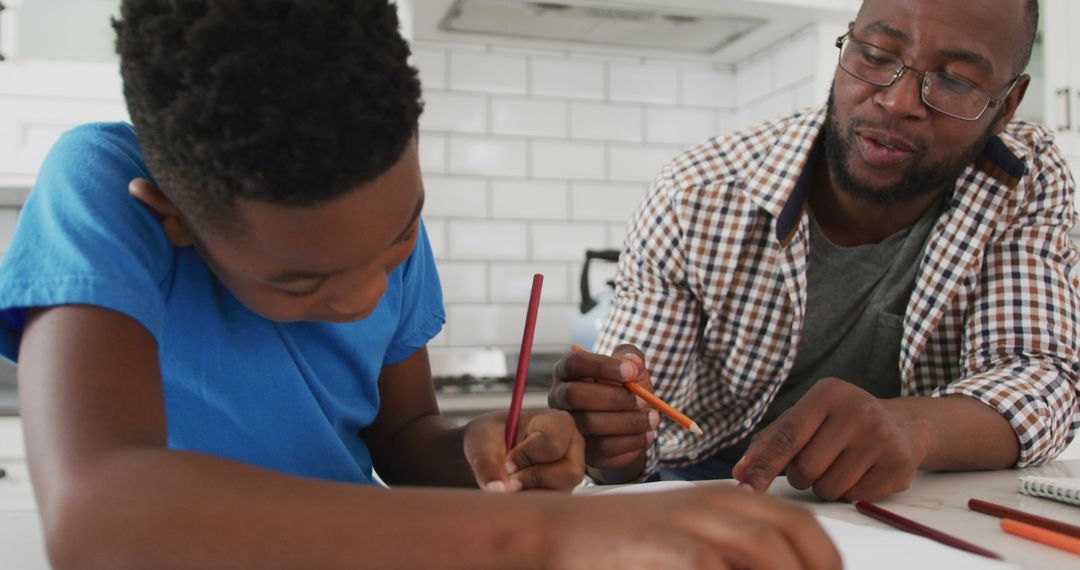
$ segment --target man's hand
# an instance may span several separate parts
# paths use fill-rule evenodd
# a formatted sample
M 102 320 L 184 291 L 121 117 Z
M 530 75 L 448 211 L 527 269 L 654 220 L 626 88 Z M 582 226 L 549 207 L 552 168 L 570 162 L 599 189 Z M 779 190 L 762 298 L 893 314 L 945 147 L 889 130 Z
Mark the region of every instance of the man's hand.
M 548 398 L 550 407 L 570 411 L 578 428 L 585 437 L 585 460 L 588 467 L 610 472 L 627 471 L 612 478 L 604 478 L 606 482 L 620 482 L 634 478 L 644 466 L 644 451 L 655 439 L 660 418 L 658 411 L 647 408 L 644 401 L 623 387 L 622 382 L 635 381 L 651 391 L 651 383 L 642 352 L 629 344 L 617 348 L 611 357 L 582 351 L 571 351 L 555 365 L 553 385 Z
M 916 418 L 907 413 L 912 408 L 892 405 L 891 400 L 880 400 L 860 388 L 837 378 L 828 378 L 820 381 L 794 406 L 755 436 L 745 455 L 734 467 L 733 477 L 758 492 L 765 492 L 775 477 L 786 468 L 788 481 L 797 489 L 813 488 L 816 495 L 826 500 L 872 500 L 909 488 L 926 454 L 925 438 Z
M 553 410 L 543 410 L 532 412 L 522 412 L 519 439 L 509 453 L 505 449 L 504 434 L 507 412 L 488 413 L 475 419 L 466 426 L 464 441 L 464 454 L 472 469 L 479 487 L 490 492 L 512 492 L 524 489 L 544 489 L 571 490 L 582 481 L 584 474 L 584 442 L 569 413 Z

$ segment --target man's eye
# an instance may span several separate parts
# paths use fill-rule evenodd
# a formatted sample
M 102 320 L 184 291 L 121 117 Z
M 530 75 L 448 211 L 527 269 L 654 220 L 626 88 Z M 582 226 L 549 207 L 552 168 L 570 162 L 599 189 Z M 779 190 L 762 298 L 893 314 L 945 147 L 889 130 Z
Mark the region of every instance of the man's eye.
M 876 53 L 869 51 L 863 51 L 863 57 L 866 63 L 875 66 L 896 66 L 896 61 L 893 57 Z
M 973 84 L 965 79 L 940 73 L 937 77 L 938 83 L 942 88 L 951 93 L 957 95 L 966 95 L 977 89 Z

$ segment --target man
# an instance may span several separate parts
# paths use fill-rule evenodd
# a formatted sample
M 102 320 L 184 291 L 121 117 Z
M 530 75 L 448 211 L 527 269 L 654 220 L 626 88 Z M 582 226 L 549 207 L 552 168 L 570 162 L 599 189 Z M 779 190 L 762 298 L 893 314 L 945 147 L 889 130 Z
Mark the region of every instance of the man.
M 1046 129 L 1011 119 L 1029 84 L 1026 67 L 1039 15 L 1035 0 L 865 0 L 856 20 L 837 42 L 841 56 L 826 108 L 804 112 L 706 143 L 679 156 L 663 170 L 631 224 L 620 262 L 616 296 L 596 354 L 570 353 L 557 365 L 551 405 L 572 411 L 586 439 L 588 472 L 602 482 L 622 482 L 662 474 L 682 478 L 734 477 L 760 493 L 783 471 L 796 488 L 812 488 L 822 499 L 875 499 L 907 488 L 918 470 L 970 470 L 1028 466 L 1051 460 L 1069 443 L 1078 425 L 1078 285 L 1070 276 L 1078 254 L 1067 233 L 1074 221 L 1072 178 Z M 641 381 L 702 425 L 704 437 L 667 425 L 619 385 L 581 380 Z

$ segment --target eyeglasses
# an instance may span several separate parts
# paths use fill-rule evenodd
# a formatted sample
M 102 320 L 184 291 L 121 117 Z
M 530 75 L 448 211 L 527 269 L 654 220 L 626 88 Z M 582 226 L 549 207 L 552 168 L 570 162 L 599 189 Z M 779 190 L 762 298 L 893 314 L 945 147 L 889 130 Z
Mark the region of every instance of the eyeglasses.
M 932 109 L 950 117 L 966 121 L 977 121 L 988 108 L 996 107 L 1005 99 L 1015 86 L 1021 75 L 1014 78 L 1003 95 L 995 99 L 990 92 L 971 81 L 958 75 L 937 71 L 923 72 L 905 65 L 898 55 L 857 39 L 850 28 L 848 32 L 836 39 L 836 47 L 840 49 L 839 65 L 845 72 L 858 79 L 880 87 L 892 86 L 909 70 L 921 77 L 920 95 L 923 103 Z

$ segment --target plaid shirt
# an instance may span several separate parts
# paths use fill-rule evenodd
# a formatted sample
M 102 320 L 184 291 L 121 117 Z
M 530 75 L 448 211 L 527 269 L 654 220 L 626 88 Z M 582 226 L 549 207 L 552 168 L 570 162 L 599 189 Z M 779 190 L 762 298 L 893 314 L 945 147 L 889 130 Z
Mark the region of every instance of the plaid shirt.
M 813 172 L 805 164 L 825 121 L 824 107 L 805 111 L 704 143 L 681 154 L 664 167 L 630 225 L 619 264 L 612 307 L 596 350 L 607 354 L 620 343 L 633 343 L 645 352 L 657 394 L 697 421 L 707 434 L 699 437 L 666 421 L 661 424 L 656 445 L 649 451 L 646 475 L 656 471 L 659 462 L 674 466 L 693 464 L 744 438 L 756 425 L 792 368 L 804 323 L 810 223 L 804 211 Z M 1048 130 L 1015 120 L 957 180 L 953 195 L 930 233 L 904 317 L 899 362 L 903 396 L 968 395 L 994 408 L 1012 424 L 1020 444 L 1019 467 L 1050 461 L 1067 446 L 1080 424 L 1079 281 L 1070 275 L 1079 255 L 1067 232 L 1074 222 L 1072 177 Z

